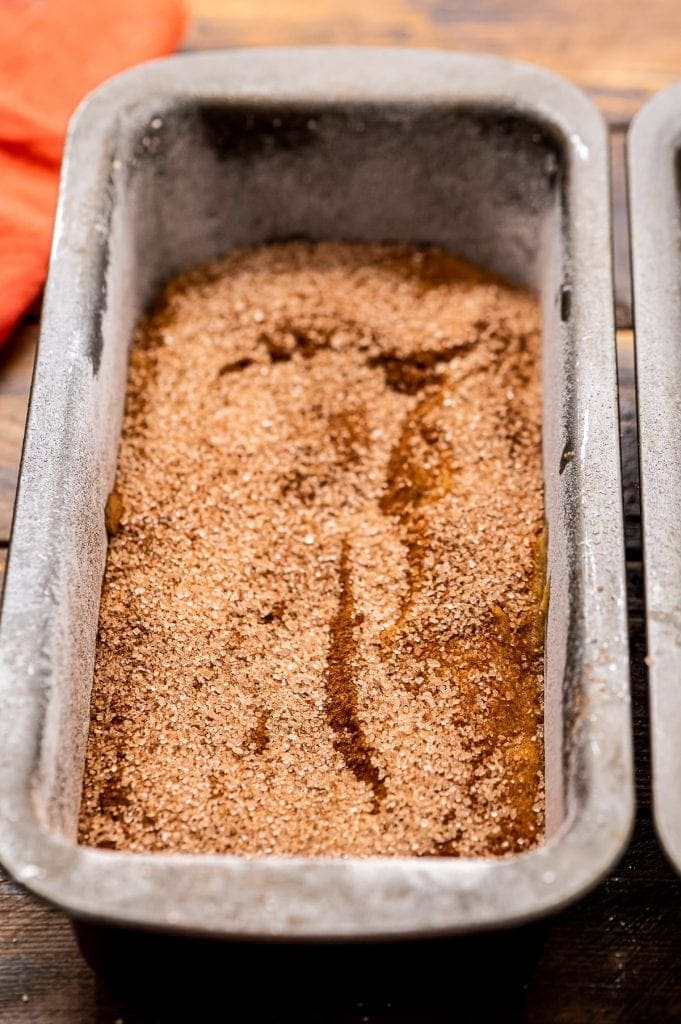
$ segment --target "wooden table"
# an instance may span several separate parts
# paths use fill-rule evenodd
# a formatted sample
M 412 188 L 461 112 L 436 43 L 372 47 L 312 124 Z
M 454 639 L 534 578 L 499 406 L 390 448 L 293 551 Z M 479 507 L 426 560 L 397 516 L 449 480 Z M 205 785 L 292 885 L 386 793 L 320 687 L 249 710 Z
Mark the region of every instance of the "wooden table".
M 681 76 L 681 5 L 675 0 L 619 0 L 548 0 L 536 5 L 517 0 L 385 0 L 373 4 L 352 0 L 322 0 L 310 5 L 298 0 L 191 0 L 192 16 L 185 47 L 195 49 L 261 44 L 340 43 L 429 46 L 494 53 L 533 61 L 559 72 L 584 87 L 606 116 L 611 128 L 614 178 L 616 285 L 627 547 L 638 814 L 633 843 L 620 864 L 596 891 L 542 928 L 528 973 L 517 979 L 517 990 L 493 1019 L 537 1022 L 681 1022 L 681 884 L 662 856 L 651 825 L 646 678 L 631 319 L 623 161 L 624 136 L 630 118 L 649 95 Z M 60 1024 L 97 1021 L 149 1024 L 161 1020 L 247 1020 L 249 1015 L 230 1016 L 228 988 L 218 1011 L 194 1015 L 186 1007 L 176 1013 L 117 996 L 96 979 L 79 955 L 67 919 L 30 898 L 0 874 L 0 1021 Z M 5 560 L 38 324 L 36 315 L 29 317 L 0 357 L 0 573 Z M 438 1000 L 400 1002 L 389 993 L 369 1004 L 342 976 L 333 991 L 310 1007 L 281 1009 L 268 1020 L 369 1022 L 471 1020 L 492 1019 L 466 1007 L 462 1018 L 455 984 Z M 492 956 L 480 971 L 486 985 L 495 986 L 496 967 Z M 417 956 L 411 968 L 417 974 L 424 966 Z

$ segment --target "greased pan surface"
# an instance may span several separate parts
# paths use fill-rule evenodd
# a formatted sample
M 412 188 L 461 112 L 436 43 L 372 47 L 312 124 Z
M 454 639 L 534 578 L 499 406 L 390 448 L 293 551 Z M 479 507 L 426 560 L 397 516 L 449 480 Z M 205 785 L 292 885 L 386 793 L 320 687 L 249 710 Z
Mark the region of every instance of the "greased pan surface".
M 69 134 L 0 626 L 0 859 L 16 878 L 78 919 L 232 939 L 305 941 L 434 936 L 507 926 L 552 912 L 593 886 L 618 857 L 629 835 L 633 811 L 628 669 L 606 138 L 603 122 L 583 94 L 549 72 L 504 60 L 427 51 L 318 48 L 301 50 L 254 50 L 175 58 L 138 68 L 106 84 L 81 105 Z M 290 237 L 431 243 L 539 291 L 543 313 L 544 461 L 550 599 L 546 645 L 547 842 L 539 849 L 503 859 L 391 858 L 345 860 L 129 853 L 79 847 L 75 840 L 88 722 L 99 598 L 106 551 L 104 506 L 113 482 L 126 383 L 127 353 L 136 320 L 162 283 L 177 272 L 237 247 Z

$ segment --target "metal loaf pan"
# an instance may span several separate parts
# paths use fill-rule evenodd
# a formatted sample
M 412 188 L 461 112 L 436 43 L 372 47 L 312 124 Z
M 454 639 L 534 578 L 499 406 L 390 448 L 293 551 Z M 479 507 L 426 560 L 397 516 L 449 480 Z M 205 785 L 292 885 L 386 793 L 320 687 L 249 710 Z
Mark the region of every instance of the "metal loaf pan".
M 0 636 L 0 857 L 15 878 L 77 919 L 229 939 L 308 941 L 435 937 L 519 923 L 554 911 L 593 886 L 617 859 L 630 833 L 633 805 L 606 133 L 601 118 L 583 95 L 563 80 L 533 67 L 486 57 L 368 49 L 252 50 L 176 58 L 136 69 L 104 85 L 83 104 L 70 128 L 6 584 Z M 125 390 L 128 346 L 139 315 L 168 276 L 239 246 L 300 236 L 318 239 L 395 240 L 433 243 L 539 291 L 543 308 L 545 401 L 544 452 L 550 605 L 547 627 L 546 704 L 548 839 L 541 849 L 504 859 L 322 859 L 138 854 L 78 847 L 75 840 L 87 731 L 99 599 L 106 552 L 104 505 L 113 482 Z
M 679 189 L 681 162 L 681 82 L 657 94 L 635 118 L 628 136 L 628 170 L 639 430 L 640 469 L 646 600 L 654 817 L 659 838 L 673 864 L 681 872 L 681 323 L 681 195 Z

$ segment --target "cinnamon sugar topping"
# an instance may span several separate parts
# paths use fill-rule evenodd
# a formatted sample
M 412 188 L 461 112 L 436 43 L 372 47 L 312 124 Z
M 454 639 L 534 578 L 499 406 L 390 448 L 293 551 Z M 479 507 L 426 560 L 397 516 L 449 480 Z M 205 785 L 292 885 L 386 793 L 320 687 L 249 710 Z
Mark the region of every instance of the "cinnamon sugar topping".
M 539 311 L 534 298 L 441 252 L 407 247 L 295 242 L 240 252 L 174 280 L 139 328 L 131 359 L 127 406 L 114 495 L 106 506 L 110 544 L 103 591 L 80 830 L 83 843 L 131 850 L 323 855 L 497 855 L 526 850 L 541 841 L 543 828 L 542 685 L 543 681 L 541 403 L 539 379 Z

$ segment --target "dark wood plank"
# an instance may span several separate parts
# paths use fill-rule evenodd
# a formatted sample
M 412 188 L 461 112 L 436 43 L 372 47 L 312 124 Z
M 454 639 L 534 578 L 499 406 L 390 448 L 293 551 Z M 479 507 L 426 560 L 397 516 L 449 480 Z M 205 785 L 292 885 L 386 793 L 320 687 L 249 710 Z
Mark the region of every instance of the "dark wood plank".
M 629 329 L 632 325 L 632 306 L 629 249 L 629 223 L 626 186 L 625 143 L 627 133 L 623 130 L 613 130 L 610 134 L 610 145 L 612 196 L 613 238 L 613 262 L 614 268 L 616 313 L 617 327 Z
M 78 1024 L 97 1019 L 95 1005 L 96 984 L 92 973 L 79 956 L 69 923 L 61 914 L 31 899 L 0 872 L 0 1020 L 9 1024 L 16 1022 L 43 1024 L 48 1021 L 58 1024 Z
M 7 541 L 9 534 L 19 465 L 38 328 L 36 323 L 27 323 L 10 341 L 0 354 L 0 544 Z
M 628 559 L 633 563 L 641 563 L 641 525 L 638 456 L 638 441 L 635 396 L 634 336 L 632 329 L 618 331 L 618 365 L 620 389 L 620 425 L 623 495 L 623 505 L 625 524 L 625 539 Z M 631 622 L 632 630 L 636 624 Z

